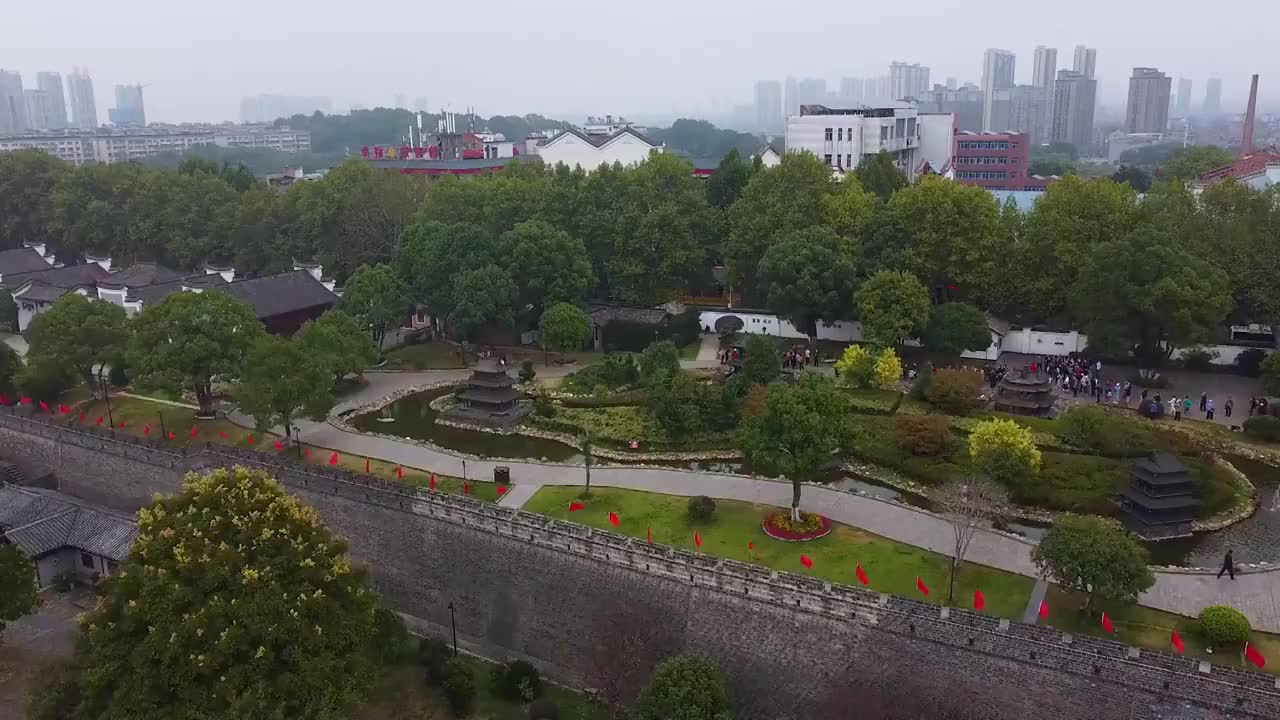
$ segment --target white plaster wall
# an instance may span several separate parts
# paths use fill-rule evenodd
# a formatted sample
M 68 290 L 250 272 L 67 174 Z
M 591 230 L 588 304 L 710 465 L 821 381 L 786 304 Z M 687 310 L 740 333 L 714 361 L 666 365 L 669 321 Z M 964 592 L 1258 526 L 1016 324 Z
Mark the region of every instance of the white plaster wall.
M 623 166 L 637 164 L 647 159 L 653 147 L 633 135 L 625 134 L 599 148 L 570 133 L 566 133 L 555 142 L 540 147 L 538 153 L 549 167 L 561 163 L 571 168 L 580 167 L 588 171 L 593 171 L 603 164 L 611 165 L 615 162 L 620 162 Z

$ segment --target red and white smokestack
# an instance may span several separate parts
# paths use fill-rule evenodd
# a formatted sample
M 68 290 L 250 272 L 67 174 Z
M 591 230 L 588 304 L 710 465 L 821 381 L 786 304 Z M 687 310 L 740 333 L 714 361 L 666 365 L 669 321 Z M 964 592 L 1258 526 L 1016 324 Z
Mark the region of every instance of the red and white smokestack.
M 1255 73 L 1252 77 L 1251 88 L 1244 123 L 1241 151 L 1241 157 L 1251 153 L 1252 149 L 1259 75 Z

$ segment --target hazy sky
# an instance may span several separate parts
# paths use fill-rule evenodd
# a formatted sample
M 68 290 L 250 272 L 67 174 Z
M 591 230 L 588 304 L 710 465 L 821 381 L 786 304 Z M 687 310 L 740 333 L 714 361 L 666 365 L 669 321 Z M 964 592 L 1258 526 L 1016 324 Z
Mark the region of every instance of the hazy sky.
M 238 119 L 240 97 L 260 93 L 331 96 L 335 107 L 390 105 L 394 95 L 426 96 L 433 108 L 448 104 L 455 111 L 472 105 L 482 115 L 536 112 L 555 115 L 707 113 L 733 102 L 749 102 L 756 79 L 811 76 L 827 78 L 828 89 L 837 90 L 840 76 L 886 74 L 890 60 L 920 62 L 931 67 L 931 82 L 980 81 L 983 49 L 997 46 L 1017 53 L 1017 82 L 1030 82 L 1033 48 L 1039 43 L 1059 49 L 1059 68 L 1069 67 L 1076 43 L 1096 47 L 1102 102 L 1122 106 L 1133 66 L 1154 66 L 1175 77 L 1193 78 L 1197 106 L 1209 75 L 1223 77 L 1225 110 L 1243 106 L 1250 72 L 1262 73 L 1262 97 L 1280 100 L 1280 62 L 1276 42 L 1280 3 L 1275 0 L 1164 1 L 1094 0 L 959 3 L 947 0 L 861 2 L 846 0 L 693 0 L 521 2 L 498 0 L 474 3 L 391 0 L 201 0 L 63 0 L 47 3 L 0 0 L 0 68 L 22 71 L 27 87 L 34 86 L 36 71 L 87 67 L 93 77 L 103 122 L 116 82 L 144 83 L 148 120 L 170 121 Z

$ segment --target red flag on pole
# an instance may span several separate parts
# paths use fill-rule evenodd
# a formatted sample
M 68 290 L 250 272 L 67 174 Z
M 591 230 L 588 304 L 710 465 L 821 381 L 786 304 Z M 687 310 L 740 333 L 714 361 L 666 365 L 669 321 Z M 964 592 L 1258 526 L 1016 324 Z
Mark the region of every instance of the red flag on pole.
M 498 485 L 496 488 L 497 495 L 501 496 L 507 491 L 507 487 L 503 485 Z
M 861 584 L 865 586 L 869 585 L 869 581 L 868 577 L 866 573 L 859 563 L 856 566 L 856 575 Z
M 224 440 L 227 439 L 227 435 L 225 431 L 220 431 L 220 438 Z
M 1250 643 L 1246 643 L 1244 654 L 1249 661 L 1259 668 L 1264 668 L 1266 662 L 1265 657 L 1254 648 Z
M 332 466 L 338 465 L 338 452 L 333 452 L 329 460 L 329 464 Z
M 276 440 L 275 443 L 275 448 L 279 451 L 283 451 L 283 445 L 281 440 Z
M 701 541 L 700 534 L 695 530 L 695 543 L 698 548 L 701 548 L 702 544 L 702 539 Z
M 96 420 L 96 425 L 100 425 L 99 426 L 103 424 L 103 416 L 98 416 Z
M 310 449 L 309 447 L 305 447 L 304 449 L 304 453 L 305 457 L 309 458 L 311 455 Z
M 1171 643 L 1180 655 L 1184 653 L 1184 644 L 1176 630 L 1171 630 Z
M 463 490 L 464 494 L 465 495 L 469 495 L 469 482 L 464 480 Z
M 397 470 L 397 475 L 398 479 L 403 479 L 403 467 L 398 465 Z M 433 483 L 432 487 L 434 490 L 434 485 Z
M 193 438 L 196 438 L 198 433 L 197 428 L 195 425 L 193 425 L 190 432 L 190 436 Z
M 144 432 L 144 436 L 149 436 L 150 431 L 150 427 L 149 424 L 148 425 L 144 425 L 143 432 Z
M 365 468 L 365 472 L 367 475 L 370 471 L 370 459 L 366 457 Z
M 1112 623 L 1110 619 L 1107 614 L 1103 611 L 1101 622 L 1102 626 L 1107 633 L 1114 633 L 1114 628 Z
M 432 471 L 430 478 L 430 489 L 435 489 L 436 485 L 436 474 Z
M 813 565 L 813 560 L 804 554 L 800 554 L 800 560 L 801 564 L 808 569 L 812 569 Z
M 254 435 L 250 434 L 247 439 L 247 441 L 249 445 L 253 445 L 254 443 Z
M 45 401 L 41 400 L 38 403 L 40 409 L 44 411 L 49 411 L 49 406 Z
M 1041 601 L 1039 608 L 1038 614 L 1040 619 L 1048 619 L 1049 610 L 1046 601 Z
M 176 436 L 174 432 L 170 430 L 168 438 L 171 441 L 176 439 Z
M 583 503 L 579 502 L 573 502 L 571 501 L 569 505 L 569 512 L 573 512 L 581 510 L 585 507 Z M 434 473 L 433 475 L 433 484 L 434 482 Z
M 80 415 L 80 421 L 83 425 L 86 421 L 86 416 L 83 412 Z
M 70 408 L 64 404 L 59 404 L 59 411 L 63 414 L 70 414 Z
M 652 533 L 651 526 L 647 528 L 647 538 L 648 544 L 652 545 Z
M 620 527 L 620 520 L 616 512 L 610 511 L 608 515 L 608 519 L 611 524 L 615 527 Z
M 927 586 L 918 575 L 916 579 L 916 584 L 917 588 L 920 593 L 927 598 L 929 594 L 929 590 Z
M 754 544 L 753 541 L 749 541 L 748 544 L 748 548 L 749 552 L 753 552 L 754 548 Z
M 119 428 L 124 428 L 126 425 L 126 421 L 122 420 L 118 425 Z
M 982 612 L 985 606 L 985 599 L 984 595 L 980 589 L 975 589 L 974 598 L 974 607 L 977 612 Z
M 32 401 L 33 400 L 29 397 L 25 397 L 25 396 L 21 398 L 20 403 L 23 404 L 30 405 Z

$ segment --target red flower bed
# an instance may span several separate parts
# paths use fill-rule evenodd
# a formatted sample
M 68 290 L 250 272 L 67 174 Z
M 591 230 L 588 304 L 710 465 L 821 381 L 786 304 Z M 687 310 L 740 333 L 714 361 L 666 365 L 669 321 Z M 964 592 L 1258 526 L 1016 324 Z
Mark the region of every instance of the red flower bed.
M 789 510 L 778 510 L 768 514 L 761 525 L 765 534 L 775 539 L 791 542 L 800 542 L 824 537 L 832 531 L 832 522 L 829 518 L 813 513 L 801 512 L 801 521 L 797 523 L 792 521 Z

